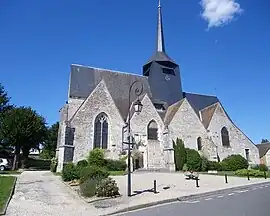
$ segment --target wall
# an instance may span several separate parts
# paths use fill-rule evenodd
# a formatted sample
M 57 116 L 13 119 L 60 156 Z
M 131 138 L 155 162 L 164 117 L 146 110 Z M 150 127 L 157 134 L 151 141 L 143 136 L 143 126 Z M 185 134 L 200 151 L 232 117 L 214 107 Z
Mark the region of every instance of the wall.
M 250 141 L 246 135 L 237 128 L 227 116 L 220 104 L 219 103 L 214 113 L 208 128 L 209 134 L 212 138 L 213 142 L 218 146 L 218 150 L 219 154 L 221 160 L 232 154 L 239 154 L 246 158 L 245 151 L 245 149 L 249 149 L 250 153 L 250 159 L 251 164 L 259 164 L 260 160 L 259 159 L 259 153 L 257 147 Z M 228 148 L 222 146 L 221 134 L 221 130 L 224 126 L 226 127 L 229 133 L 230 145 L 232 145 Z

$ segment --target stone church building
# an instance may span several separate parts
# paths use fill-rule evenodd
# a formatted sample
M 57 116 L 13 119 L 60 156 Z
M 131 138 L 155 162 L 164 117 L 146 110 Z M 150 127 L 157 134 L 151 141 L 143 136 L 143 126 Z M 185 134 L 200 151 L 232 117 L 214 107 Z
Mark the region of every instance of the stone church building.
M 180 66 L 166 53 L 163 29 L 161 7 L 159 3 L 158 10 L 157 35 L 157 44 L 155 52 L 142 68 L 142 75 L 132 74 L 86 66 L 72 64 L 70 73 L 67 103 L 60 109 L 60 123 L 57 148 L 58 171 L 62 170 L 63 164 L 71 161 L 75 163 L 86 158 L 90 150 L 97 148 L 105 149 L 106 157 L 117 159 L 126 152 L 127 148 L 125 142 L 129 136 L 126 129 L 127 123 L 130 117 L 131 136 L 137 147 L 141 159 L 140 168 L 147 169 L 154 169 L 175 170 L 173 144 L 177 137 L 183 140 L 186 147 L 197 150 L 211 160 L 223 159 L 232 154 L 240 154 L 248 159 L 251 164 L 259 164 L 259 154 L 258 149 L 254 144 L 233 122 L 217 97 L 207 95 L 184 92 L 182 88 L 180 70 Z M 140 100 L 143 106 L 139 114 L 135 113 L 132 106 L 129 114 L 129 88 L 136 80 L 137 82 L 131 92 L 131 102 Z M 144 87 L 139 98 L 134 93 L 136 88 Z

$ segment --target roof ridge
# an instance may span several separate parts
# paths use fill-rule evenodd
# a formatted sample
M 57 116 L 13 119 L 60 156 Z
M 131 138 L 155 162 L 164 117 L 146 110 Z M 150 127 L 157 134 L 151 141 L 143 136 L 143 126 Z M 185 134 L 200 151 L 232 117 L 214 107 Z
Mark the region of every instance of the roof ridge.
M 207 96 L 210 97 L 208 96 L 213 97 L 218 97 L 215 95 L 205 94 L 195 93 L 187 92 L 183 92 L 186 94 L 198 95 L 203 96 Z

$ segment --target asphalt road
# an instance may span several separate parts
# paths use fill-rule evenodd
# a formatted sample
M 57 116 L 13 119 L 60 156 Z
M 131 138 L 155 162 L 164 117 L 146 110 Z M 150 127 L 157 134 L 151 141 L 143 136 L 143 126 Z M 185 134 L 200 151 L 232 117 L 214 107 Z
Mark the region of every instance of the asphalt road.
M 132 212 L 120 214 L 127 216 L 198 216 L 196 215 L 205 216 L 210 216 L 214 215 L 219 216 L 270 216 L 270 183 L 261 185 L 257 186 L 251 186 L 246 189 L 233 189 L 220 194 L 202 197 L 197 198 L 193 200 L 183 201 L 153 207 Z

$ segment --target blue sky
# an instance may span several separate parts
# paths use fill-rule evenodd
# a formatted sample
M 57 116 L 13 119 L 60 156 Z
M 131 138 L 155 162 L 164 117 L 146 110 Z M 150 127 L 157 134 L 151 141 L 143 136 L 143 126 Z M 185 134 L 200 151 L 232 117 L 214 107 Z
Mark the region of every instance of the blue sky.
M 48 124 L 52 124 L 58 120 L 59 115 L 58 111 L 67 99 L 67 93 L 70 64 L 74 63 L 141 74 L 143 65 L 153 53 L 155 46 L 157 7 L 157 0 L 118 1 L 100 0 L 82 1 L 60 0 L 56 1 L 52 0 L 40 1 L 33 0 L 21 1 L 1 0 L 0 5 L 0 56 L 1 74 L 0 79 L 12 99 L 12 103 L 19 105 L 31 106 L 47 119 Z M 200 0 L 181 1 L 177 0 L 162 0 L 166 50 L 170 57 L 180 64 L 183 87 L 185 91 L 206 94 L 216 94 L 235 123 L 257 144 L 263 138 L 270 138 L 270 117 L 269 113 L 270 99 L 270 89 L 269 85 L 270 73 L 270 53 L 269 0 L 254 1 L 250 0 L 204 0 L 204 5 L 200 4 Z M 220 21 L 225 22 L 222 26 Z

